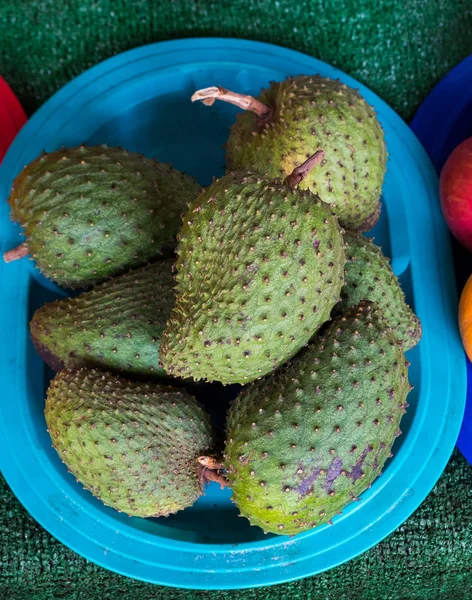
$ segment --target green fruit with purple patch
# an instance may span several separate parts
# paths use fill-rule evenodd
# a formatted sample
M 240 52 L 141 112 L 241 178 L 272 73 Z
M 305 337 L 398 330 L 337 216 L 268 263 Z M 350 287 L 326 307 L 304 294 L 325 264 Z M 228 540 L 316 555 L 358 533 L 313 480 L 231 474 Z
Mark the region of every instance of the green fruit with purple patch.
M 389 329 L 386 321 L 376 307 L 363 304 L 335 320 L 323 335 L 293 359 L 291 363 L 277 373 L 244 388 L 230 409 L 228 421 L 224 463 L 234 500 L 242 515 L 267 532 L 293 535 L 329 521 L 367 489 L 381 472 L 395 439 L 399 434 L 399 424 L 406 407 L 406 398 L 409 391 L 407 363 L 401 346 Z

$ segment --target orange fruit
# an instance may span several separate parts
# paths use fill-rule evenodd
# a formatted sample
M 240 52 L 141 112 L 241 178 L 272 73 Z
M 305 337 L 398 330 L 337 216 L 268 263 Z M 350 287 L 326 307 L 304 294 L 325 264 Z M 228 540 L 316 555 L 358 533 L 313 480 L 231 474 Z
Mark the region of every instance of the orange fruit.
M 472 274 L 467 281 L 462 291 L 459 304 L 459 313 L 458 317 L 460 332 L 463 344 L 468 357 L 472 362 Z

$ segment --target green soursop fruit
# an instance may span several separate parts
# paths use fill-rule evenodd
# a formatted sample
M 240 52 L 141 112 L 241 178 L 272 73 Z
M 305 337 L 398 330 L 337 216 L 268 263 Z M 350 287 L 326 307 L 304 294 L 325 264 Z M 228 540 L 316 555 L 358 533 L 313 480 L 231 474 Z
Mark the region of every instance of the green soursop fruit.
M 42 155 L 27 166 L 15 180 L 9 199 L 13 219 L 21 224 L 27 237 L 25 244 L 3 255 L 7 262 L 30 254 L 43 274 L 65 287 L 77 288 L 89 286 L 143 264 L 175 247 L 182 214 L 201 188 L 189 177 L 167 165 L 119 148 L 83 146 Z
M 224 464 L 234 500 L 242 515 L 267 532 L 292 535 L 327 522 L 371 485 L 382 469 L 397 435 L 409 390 L 407 365 L 401 345 L 388 328 L 388 324 L 379 311 L 364 305 L 352 310 L 332 323 L 324 335 L 293 359 L 292 363 L 277 373 L 244 388 L 231 407 L 228 419 Z
M 280 82 L 272 82 L 257 99 L 216 87 L 207 88 L 194 93 L 192 100 L 201 100 L 209 106 L 217 99 L 232 103 L 244 109 L 232 127 L 226 147 L 227 168 L 231 170 L 250 169 L 264 174 L 270 178 L 284 177 L 316 150 L 324 150 L 325 155 L 320 168 L 308 175 L 301 186 L 319 195 L 323 201 L 330 204 L 344 227 L 366 231 L 374 226 L 380 214 L 380 195 L 386 168 L 386 150 L 383 131 L 373 109 L 357 91 L 336 80 L 314 75 L 292 77 Z
M 126 371 L 132 374 L 165 376 L 165 372 L 158 366 L 160 339 L 175 300 L 173 291 L 174 283 L 172 268 L 173 261 L 169 259 L 156 262 L 112 279 L 74 298 L 62 299 L 45 305 L 36 311 L 30 324 L 31 338 L 39 354 L 55 371 L 67 367 L 89 366 L 111 370 Z
M 162 338 L 161 361 L 163 368 L 172 375 L 225 383 L 246 383 L 270 372 L 296 353 L 329 317 L 329 313 L 339 297 L 342 284 L 345 260 L 342 235 L 336 219 L 319 199 L 308 191 L 292 190 L 287 183 L 269 181 L 251 173 L 232 173 L 214 182 L 196 200 L 185 217 L 177 252 L 176 303 Z
M 48 391 L 45 413 L 48 430 L 59 456 L 81 484 L 105 504 L 130 515 L 144 517 L 165 516 L 192 505 L 202 493 L 202 487 L 205 481 L 204 470 L 198 461 L 200 455 L 211 450 L 213 442 L 210 421 L 202 407 L 187 392 L 155 384 L 136 383 L 105 372 L 84 369 L 76 370 L 66 369 L 55 376 Z
M 406 302 L 404 293 L 397 278 L 392 271 L 388 260 L 371 240 L 354 232 L 346 232 L 344 238 L 347 245 L 346 255 L 347 261 L 345 268 L 345 283 L 341 291 L 341 302 L 335 310 L 345 310 L 352 306 L 356 306 L 363 300 L 376 302 L 399 340 L 403 342 L 404 351 L 414 347 L 421 339 L 421 322 Z

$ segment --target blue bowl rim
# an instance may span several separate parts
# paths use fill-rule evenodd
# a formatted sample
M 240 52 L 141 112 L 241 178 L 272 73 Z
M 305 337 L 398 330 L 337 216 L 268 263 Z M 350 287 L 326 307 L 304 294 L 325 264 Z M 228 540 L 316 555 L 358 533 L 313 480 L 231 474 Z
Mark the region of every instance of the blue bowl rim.
M 436 170 L 439 175 L 447 156 L 446 156 L 450 133 L 465 109 L 472 101 L 472 91 L 470 91 L 470 84 L 472 80 L 472 54 L 464 59 L 439 81 L 417 110 L 411 123 L 411 128 L 426 149 Z M 472 364 L 466 357 L 468 386 L 467 398 L 462 426 L 457 442 L 457 447 L 472 466 Z M 435 123 L 434 129 L 430 124 Z

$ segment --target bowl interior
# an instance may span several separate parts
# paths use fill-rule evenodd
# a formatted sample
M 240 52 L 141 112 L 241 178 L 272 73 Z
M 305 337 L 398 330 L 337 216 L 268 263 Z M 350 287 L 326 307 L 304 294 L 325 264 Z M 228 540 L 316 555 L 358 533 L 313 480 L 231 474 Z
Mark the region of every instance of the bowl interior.
M 174 80 L 175 90 L 164 94 L 157 93 L 149 97 L 149 85 L 134 90 L 135 104 L 121 111 L 118 97 L 111 106 L 90 106 L 91 115 L 81 115 L 81 122 L 100 123 L 99 127 L 76 128 L 73 117 L 46 145 L 47 150 L 84 143 L 120 146 L 172 164 L 177 168 L 191 174 L 204 186 L 224 172 L 224 146 L 230 125 L 234 120 L 237 108 L 218 102 L 211 108 L 191 103 L 189 99 L 194 89 L 214 83 L 214 70 L 191 75 L 176 73 Z M 51 446 L 43 414 L 45 393 L 52 373 L 37 356 L 32 345 L 28 340 L 27 351 L 28 410 L 38 444 L 45 450 L 48 460 L 69 493 L 78 495 L 81 501 L 106 514 L 117 522 L 159 537 L 204 544 L 236 544 L 269 540 L 261 530 L 238 517 L 238 511 L 230 500 L 231 492 L 211 483 L 206 492 L 194 506 L 166 519 L 131 519 L 105 506 L 80 486 L 68 472 Z M 393 258 L 393 267 L 400 279 L 410 305 L 415 306 L 411 276 L 408 247 L 394 247 L 390 233 L 392 217 L 389 206 L 395 199 L 395 188 L 400 185 L 392 171 L 384 193 L 381 217 L 375 229 L 370 233 L 388 256 Z M 258 93 L 260 87 L 272 79 L 282 79 L 283 75 L 275 71 L 252 71 L 227 69 L 216 83 L 247 93 Z M 196 395 L 208 408 L 222 430 L 228 402 L 236 395 L 238 386 L 224 387 L 217 384 L 203 387 Z M 30 263 L 31 277 L 28 307 L 28 322 L 36 308 L 66 294 L 49 282 Z M 395 449 L 397 453 L 406 438 L 415 415 L 419 387 L 409 397 L 410 409 L 401 424 L 405 435 L 396 440 Z M 409 357 L 412 363 L 410 379 L 417 387 L 419 383 L 419 362 L 417 351 L 413 350 Z M 159 90 L 159 76 L 152 81 Z M 396 206 L 394 218 L 398 218 Z M 97 119 L 97 110 L 102 111 Z

